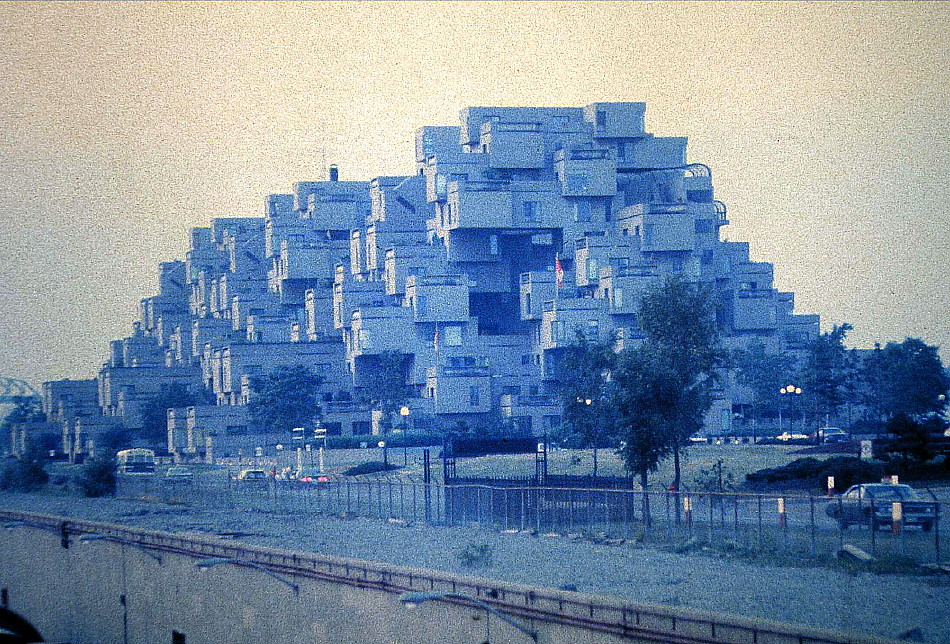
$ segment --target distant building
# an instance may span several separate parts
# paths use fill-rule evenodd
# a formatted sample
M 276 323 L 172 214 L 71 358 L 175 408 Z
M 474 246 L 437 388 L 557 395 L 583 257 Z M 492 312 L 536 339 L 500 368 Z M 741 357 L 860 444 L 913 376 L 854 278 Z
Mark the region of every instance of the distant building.
M 244 407 L 253 395 L 249 380 L 282 364 L 304 363 L 324 376 L 325 421 L 331 435 L 371 432 L 371 411 L 354 402 L 384 350 L 407 355 L 405 378 L 415 392 L 406 427 L 440 429 L 463 423 L 472 428 L 506 419 L 537 435 L 560 424 L 560 409 L 555 395 L 560 354 L 581 334 L 627 346 L 641 339 L 634 312 L 643 291 L 674 273 L 713 285 L 721 312 L 719 320 L 728 348 L 761 341 L 771 352 L 800 351 L 818 332 L 819 317 L 794 313 L 794 295 L 774 289 L 772 264 L 750 261 L 748 243 L 722 241 L 719 230 L 728 223 L 726 205 L 716 200 L 709 167 L 687 161 L 685 137 L 657 137 L 644 130 L 644 103 L 595 103 L 583 108 L 470 107 L 462 111 L 460 127 L 422 127 L 416 134 L 415 175 L 365 181 L 311 181 L 295 183 L 292 194 L 268 196 L 262 218 L 215 218 L 209 228 L 193 228 L 185 260 L 160 265 L 158 295 L 144 299 L 132 336 L 112 343 L 111 357 L 98 376 L 99 403 L 104 414 L 135 428 L 140 404 L 165 384 L 177 382 L 213 393 L 217 407 Z M 206 437 L 220 437 L 222 449 L 247 443 L 246 417 L 197 409 L 175 410 L 169 417 L 169 446 L 173 450 L 201 451 Z M 706 421 L 710 431 L 728 433 L 744 392 L 727 381 Z

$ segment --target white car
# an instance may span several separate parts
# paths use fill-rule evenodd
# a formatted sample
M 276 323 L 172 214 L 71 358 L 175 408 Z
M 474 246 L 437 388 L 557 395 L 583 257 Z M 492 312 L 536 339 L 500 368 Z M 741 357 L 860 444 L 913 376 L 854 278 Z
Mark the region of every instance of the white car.
M 695 433 L 688 438 L 689 442 L 694 443 L 709 443 L 709 438 L 699 433 Z
M 177 465 L 169 467 L 164 476 L 169 479 L 182 480 L 190 480 L 193 478 L 193 474 L 186 466 Z
M 782 441 L 801 440 L 806 440 L 809 438 L 808 435 L 800 433 L 791 433 L 787 431 L 775 437 L 777 439 Z

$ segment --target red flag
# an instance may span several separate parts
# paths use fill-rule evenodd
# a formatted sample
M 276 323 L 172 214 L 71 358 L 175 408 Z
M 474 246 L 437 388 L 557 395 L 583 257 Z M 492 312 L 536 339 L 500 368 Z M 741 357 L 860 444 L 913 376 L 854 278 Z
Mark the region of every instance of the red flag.
M 556 253 L 555 264 L 556 281 L 558 289 L 563 286 L 564 273 L 559 257 L 559 253 Z

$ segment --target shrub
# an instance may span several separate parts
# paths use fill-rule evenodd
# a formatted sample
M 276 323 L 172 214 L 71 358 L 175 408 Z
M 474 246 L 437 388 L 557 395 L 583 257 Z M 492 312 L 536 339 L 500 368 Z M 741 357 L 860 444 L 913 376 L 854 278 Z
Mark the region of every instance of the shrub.
M 831 457 L 823 463 L 818 473 L 818 479 L 819 487 L 824 487 L 828 476 L 833 476 L 835 480 L 835 488 L 843 491 L 852 485 L 880 480 L 883 474 L 883 465 L 864 461 L 856 457 L 847 456 Z
M 884 469 L 880 464 L 870 463 L 853 456 L 837 456 L 823 461 L 810 457 L 798 459 L 780 467 L 763 469 L 746 475 L 746 480 L 749 485 L 756 488 L 767 487 L 804 488 L 824 488 L 828 476 L 835 476 L 836 489 L 844 489 L 858 483 L 869 482 L 880 479 Z
M 369 474 L 386 471 L 400 469 L 400 468 L 394 465 L 385 463 L 378 461 L 368 461 L 347 469 L 343 473 L 344 476 L 353 476 Z
M 29 450 L 19 457 L 9 459 L 5 462 L 0 470 L 0 489 L 6 489 L 23 492 L 30 492 L 41 488 L 48 482 L 49 478 L 44 468 L 44 463 L 37 450 Z
M 77 485 L 82 494 L 87 497 L 98 497 L 116 494 L 116 464 L 114 459 L 108 458 L 94 458 L 87 461 L 83 466 L 77 481 Z
M 456 556 L 461 566 L 468 568 L 475 567 L 491 567 L 493 560 L 493 549 L 491 545 L 484 543 L 480 544 L 474 543 L 471 543 L 456 552 Z

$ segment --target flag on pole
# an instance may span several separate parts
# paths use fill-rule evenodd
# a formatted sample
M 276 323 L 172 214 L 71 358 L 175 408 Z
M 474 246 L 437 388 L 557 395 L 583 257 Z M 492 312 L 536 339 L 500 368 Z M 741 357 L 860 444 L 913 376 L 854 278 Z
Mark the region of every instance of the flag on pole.
M 439 326 L 436 322 L 435 329 L 433 343 L 436 356 L 438 359 L 439 347 Z
M 556 283 L 558 288 L 563 286 L 564 271 L 559 258 L 559 253 L 556 253 L 555 261 L 555 265 Z

